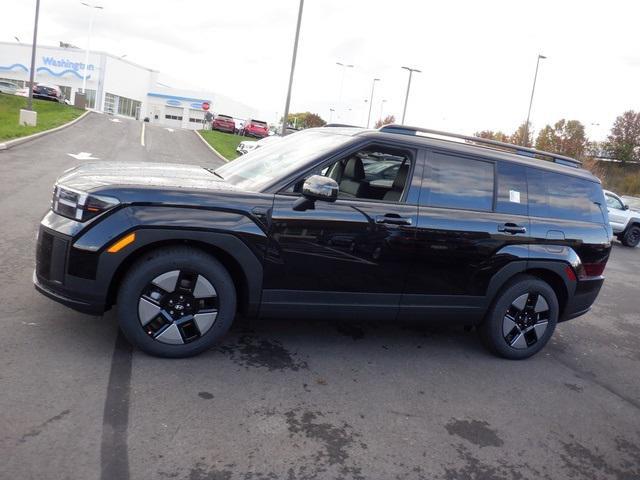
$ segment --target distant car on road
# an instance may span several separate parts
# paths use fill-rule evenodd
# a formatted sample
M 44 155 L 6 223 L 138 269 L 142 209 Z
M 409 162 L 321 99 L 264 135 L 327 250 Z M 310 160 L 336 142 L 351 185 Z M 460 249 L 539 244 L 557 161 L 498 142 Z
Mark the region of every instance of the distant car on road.
M 636 247 L 640 242 L 640 212 L 633 209 L 616 194 L 610 191 L 604 190 L 605 197 L 608 211 L 609 221 L 614 234 L 623 245 L 630 247 Z
M 214 117 L 212 124 L 212 129 L 215 130 L 231 133 L 234 133 L 235 129 L 235 123 L 232 117 L 227 115 L 219 114 Z
M 60 88 L 54 85 L 46 84 L 39 83 L 33 87 L 33 97 L 36 98 L 46 100 L 55 101 L 60 103 L 64 103 L 64 97 Z
M 0 81 L 0 93 L 13 95 L 17 94 L 18 89 L 17 85 L 11 82 L 5 81 Z
M 242 155 L 261 147 L 265 146 L 266 144 L 270 144 L 281 139 L 280 136 L 273 135 L 261 139 L 257 141 L 242 141 L 235 150 Z
M 268 136 L 269 132 L 267 123 L 263 121 L 252 119 L 248 119 L 244 126 L 244 136 L 251 136 L 259 138 L 263 138 Z

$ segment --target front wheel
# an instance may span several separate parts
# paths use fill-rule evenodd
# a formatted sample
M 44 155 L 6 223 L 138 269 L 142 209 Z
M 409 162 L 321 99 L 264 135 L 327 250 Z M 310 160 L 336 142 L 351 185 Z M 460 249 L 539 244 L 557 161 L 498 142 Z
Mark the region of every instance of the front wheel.
M 499 293 L 479 330 L 483 342 L 493 353 L 508 359 L 525 359 L 535 354 L 543 348 L 551 337 L 556 326 L 559 313 L 558 301 L 554 290 L 545 282 L 534 277 L 526 275 L 520 275 L 513 280 Z
M 634 225 L 629 227 L 625 233 L 621 237 L 621 243 L 628 247 L 636 247 L 640 242 L 640 226 Z
M 196 355 L 210 348 L 219 341 L 231 326 L 236 312 L 236 292 L 232 279 L 222 264 L 201 250 L 184 247 L 156 249 L 144 255 L 129 270 L 120 287 L 117 302 L 117 309 L 120 328 L 131 343 L 147 353 L 155 356 L 178 358 Z

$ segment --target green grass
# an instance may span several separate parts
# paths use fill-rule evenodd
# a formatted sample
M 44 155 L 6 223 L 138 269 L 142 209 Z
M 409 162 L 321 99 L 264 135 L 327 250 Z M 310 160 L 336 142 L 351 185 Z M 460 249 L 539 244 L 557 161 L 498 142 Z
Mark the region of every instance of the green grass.
M 199 132 L 203 137 L 211 146 L 228 160 L 232 160 L 238 157 L 239 155 L 236 151 L 238 144 L 242 141 L 253 141 L 257 140 L 254 138 L 242 136 L 211 130 L 200 130 Z
M 29 135 L 56 127 L 68 122 L 80 116 L 84 111 L 76 108 L 55 102 L 33 99 L 33 108 L 38 113 L 37 118 L 37 124 L 34 128 L 18 124 L 19 118 L 19 110 L 26 107 L 28 98 L 24 97 L 4 94 L 0 94 L 0 141 L 21 137 Z

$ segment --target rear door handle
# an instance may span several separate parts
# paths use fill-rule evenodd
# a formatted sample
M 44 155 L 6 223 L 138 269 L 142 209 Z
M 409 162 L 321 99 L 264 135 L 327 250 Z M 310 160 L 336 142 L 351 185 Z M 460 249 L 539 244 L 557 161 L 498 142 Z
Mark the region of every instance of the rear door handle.
M 376 216 L 375 220 L 377 224 L 407 225 L 412 225 L 412 219 L 408 217 L 402 217 L 396 214 L 388 214 L 384 215 Z
M 513 234 L 522 233 L 526 233 L 526 228 L 523 226 L 518 225 L 513 223 L 506 223 L 497 227 L 498 231 L 501 232 Z

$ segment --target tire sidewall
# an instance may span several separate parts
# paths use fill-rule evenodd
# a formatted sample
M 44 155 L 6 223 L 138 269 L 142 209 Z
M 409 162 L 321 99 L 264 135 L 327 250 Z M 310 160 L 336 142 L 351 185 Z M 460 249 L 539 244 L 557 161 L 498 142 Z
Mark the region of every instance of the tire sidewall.
M 488 313 L 487 317 L 481 327 L 481 336 L 484 342 L 491 351 L 505 358 L 512 359 L 523 359 L 531 357 L 540 351 L 547 343 L 553 334 L 556 326 L 559 313 L 559 307 L 557 297 L 553 289 L 545 282 L 533 277 L 524 276 L 513 281 L 500 292 Z M 549 317 L 548 324 L 543 336 L 533 345 L 525 349 L 516 349 L 508 345 L 503 335 L 503 323 L 506 310 L 516 298 L 525 293 L 537 293 L 543 295 L 549 307 Z
M 128 340 L 146 353 L 157 356 L 175 358 L 192 356 L 208 349 L 221 339 L 231 326 L 236 312 L 236 293 L 232 279 L 222 264 L 212 257 L 195 249 L 169 249 L 153 252 L 134 264 L 129 271 L 122 283 L 119 291 L 117 305 L 118 321 L 121 329 Z M 138 316 L 138 303 L 143 290 L 155 277 L 170 271 L 184 269 L 194 271 L 206 278 L 214 287 L 218 296 L 218 314 L 212 327 L 200 338 L 190 343 L 179 345 L 164 344 L 151 338 L 143 329 Z
M 635 242 L 632 242 L 631 239 L 632 232 L 636 231 L 636 235 L 640 234 L 640 228 L 636 225 L 634 225 L 626 232 L 621 241 L 625 246 L 633 248 L 637 246 L 639 242 L 637 236 Z

